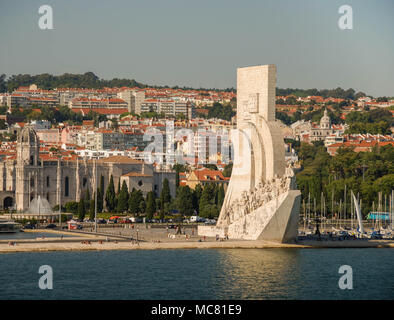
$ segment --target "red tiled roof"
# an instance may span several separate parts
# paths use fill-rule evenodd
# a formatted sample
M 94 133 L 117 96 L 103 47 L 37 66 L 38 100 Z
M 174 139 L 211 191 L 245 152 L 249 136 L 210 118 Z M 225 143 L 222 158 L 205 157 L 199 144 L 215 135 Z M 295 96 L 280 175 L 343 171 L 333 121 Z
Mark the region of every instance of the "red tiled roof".
M 83 114 L 87 114 L 91 111 L 95 112 L 99 114 L 111 115 L 119 115 L 128 112 L 128 109 L 126 108 L 91 108 L 93 109 L 87 108 L 72 108 L 71 110 L 76 113 L 78 112 L 82 112 Z
M 229 180 L 229 178 L 224 177 L 221 171 L 217 170 L 212 170 L 204 168 L 203 169 L 195 170 L 192 172 L 195 174 L 199 181 L 212 181 Z

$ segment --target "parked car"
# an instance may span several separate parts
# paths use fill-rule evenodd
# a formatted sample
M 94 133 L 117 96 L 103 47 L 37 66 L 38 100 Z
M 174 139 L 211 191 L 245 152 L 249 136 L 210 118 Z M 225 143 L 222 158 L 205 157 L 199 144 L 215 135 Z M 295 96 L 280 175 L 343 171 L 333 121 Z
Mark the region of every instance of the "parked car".
M 36 228 L 35 225 L 31 224 L 27 224 L 22 228 L 25 229 L 35 229 Z
M 48 229 L 52 229 L 56 228 L 56 225 L 51 223 L 52 224 L 49 224 L 44 228 Z
M 206 225 L 215 225 L 216 224 L 216 220 L 214 219 L 206 219 L 205 222 Z

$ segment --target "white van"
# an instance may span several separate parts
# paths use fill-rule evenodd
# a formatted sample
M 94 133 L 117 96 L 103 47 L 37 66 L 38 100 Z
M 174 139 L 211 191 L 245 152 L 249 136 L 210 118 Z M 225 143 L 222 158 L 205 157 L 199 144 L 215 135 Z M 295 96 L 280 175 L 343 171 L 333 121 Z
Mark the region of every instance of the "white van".
M 190 222 L 204 222 L 205 220 L 205 218 L 197 216 L 191 216 L 190 218 Z

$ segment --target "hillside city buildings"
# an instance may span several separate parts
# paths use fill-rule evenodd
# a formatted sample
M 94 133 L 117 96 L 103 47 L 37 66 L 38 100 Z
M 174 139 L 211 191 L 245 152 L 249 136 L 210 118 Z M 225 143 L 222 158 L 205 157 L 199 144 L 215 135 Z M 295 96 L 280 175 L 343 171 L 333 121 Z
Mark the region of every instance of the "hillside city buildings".
M 15 107 L 21 107 L 48 106 L 52 107 L 59 106 L 67 106 L 75 112 L 81 112 L 84 116 L 91 110 L 100 114 L 104 114 L 110 118 L 118 118 L 122 114 L 128 112 L 139 115 L 143 112 L 152 112 L 163 113 L 168 116 L 176 116 L 181 115 L 188 119 L 193 117 L 194 108 L 200 106 L 212 106 L 214 102 L 228 103 L 235 98 L 235 93 L 231 92 L 221 92 L 201 90 L 164 89 L 144 88 L 128 88 L 126 87 L 120 88 L 86 89 L 74 88 L 59 88 L 52 90 L 42 90 L 35 85 L 31 85 L 27 87 L 21 87 L 15 90 L 11 94 L 6 93 L 0 94 L 0 106 Z
M 231 138 L 231 132 L 237 124 L 236 116 L 229 121 L 218 119 L 210 119 L 199 117 L 207 114 L 215 102 L 235 105 L 236 93 L 223 91 L 142 88 L 121 88 L 83 89 L 61 88 L 53 90 L 43 90 L 34 85 L 27 87 L 19 87 L 13 93 L 0 93 L 0 104 L 6 112 L 0 115 L 0 119 L 4 121 L 4 127 L 0 132 L 2 139 L 0 146 L 0 208 L 10 208 L 20 211 L 26 210 L 31 199 L 39 195 L 47 199 L 51 206 L 72 201 L 78 201 L 88 191 L 93 194 L 97 176 L 104 176 L 105 188 L 112 175 L 116 184 L 125 181 L 129 189 L 135 188 L 145 193 L 153 191 L 159 196 L 164 178 L 169 180 L 172 194 L 175 195 L 175 173 L 172 166 L 177 163 L 185 164 L 186 171 L 180 175 L 180 184 L 194 188 L 198 184 L 204 185 L 214 183 L 227 189 L 229 178 L 222 173 L 227 164 L 231 163 L 234 155 Z M 393 135 L 373 135 L 369 134 L 349 135 L 345 133 L 348 126 L 344 124 L 333 124 L 329 114 L 332 103 L 343 103 L 343 99 L 312 97 L 277 96 L 276 110 L 290 116 L 297 112 L 302 114 L 326 108 L 319 122 L 300 120 L 288 125 L 279 123 L 285 138 L 307 143 L 322 141 L 331 155 L 335 155 L 340 147 L 352 147 L 356 152 L 369 151 L 376 147 L 394 143 Z M 23 116 L 10 112 L 16 108 L 22 111 L 26 108 L 31 108 L 39 115 L 43 106 L 51 108 L 65 107 L 76 113 L 81 113 L 85 120 L 78 124 L 68 122 L 58 123 L 47 120 L 30 120 Z M 386 108 L 394 104 L 393 100 L 383 103 L 368 97 L 362 97 L 352 103 L 341 106 L 341 118 L 345 119 L 348 112 L 365 109 Z M 291 143 L 283 145 L 286 162 L 297 163 L 298 157 Z M 85 119 L 91 112 L 105 116 L 101 121 Z M 154 113 L 165 117 L 145 117 L 143 113 Z M 285 104 L 290 98 L 298 104 Z M 215 165 L 217 169 L 207 168 L 208 164 Z

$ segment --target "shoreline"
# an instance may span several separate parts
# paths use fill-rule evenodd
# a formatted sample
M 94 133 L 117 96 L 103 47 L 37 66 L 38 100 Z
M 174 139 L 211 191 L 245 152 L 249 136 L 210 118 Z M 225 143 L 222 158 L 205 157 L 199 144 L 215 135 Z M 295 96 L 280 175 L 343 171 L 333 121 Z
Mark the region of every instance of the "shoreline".
M 157 242 L 141 241 L 137 243 L 136 241 L 119 240 L 119 238 L 108 236 L 109 242 L 105 241 L 105 237 L 88 234 L 84 234 L 51 230 L 48 232 L 60 234 L 68 234 L 67 238 L 50 237 L 43 239 L 14 239 L 0 240 L 0 253 L 39 252 L 64 251 L 93 251 L 116 250 L 152 250 L 185 249 L 264 249 L 285 248 L 289 249 L 294 248 L 313 249 L 342 248 L 394 248 L 394 240 L 359 240 L 327 241 L 307 240 L 296 243 L 280 243 L 258 240 L 237 240 L 215 241 L 215 239 L 210 239 L 200 242 L 194 240 L 170 241 L 172 240 Z M 43 232 L 38 230 L 28 232 L 36 233 Z M 10 246 L 10 242 L 15 243 Z

